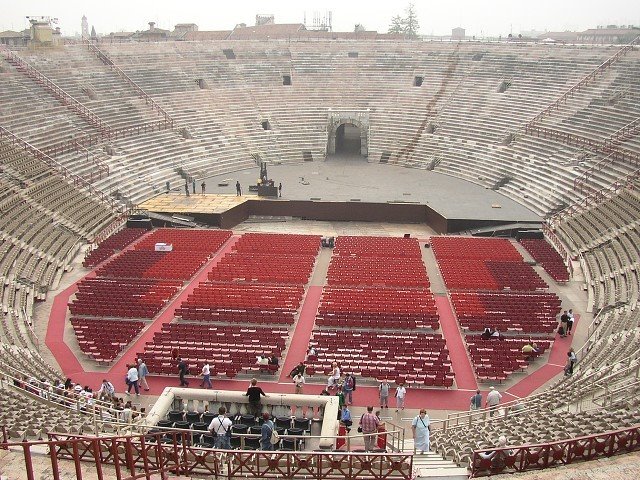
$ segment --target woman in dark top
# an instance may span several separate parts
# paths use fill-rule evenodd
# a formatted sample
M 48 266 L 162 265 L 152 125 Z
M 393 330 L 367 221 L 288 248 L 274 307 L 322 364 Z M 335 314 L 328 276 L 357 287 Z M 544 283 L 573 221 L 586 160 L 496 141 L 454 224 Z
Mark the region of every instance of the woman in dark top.
M 258 417 L 261 411 L 261 405 L 260 401 L 262 396 L 267 396 L 261 388 L 257 386 L 257 381 L 254 377 L 251 381 L 250 386 L 244 396 L 248 396 L 250 412 L 254 417 Z

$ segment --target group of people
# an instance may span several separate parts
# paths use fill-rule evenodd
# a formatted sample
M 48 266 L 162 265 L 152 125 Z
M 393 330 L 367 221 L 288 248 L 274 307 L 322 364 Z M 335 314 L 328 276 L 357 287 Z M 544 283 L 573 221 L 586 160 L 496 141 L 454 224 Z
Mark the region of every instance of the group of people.
M 502 396 L 494 386 L 491 386 L 486 398 L 485 407 L 489 409 L 490 416 L 494 416 L 497 412 Z M 478 389 L 474 395 L 470 399 L 470 410 L 481 410 L 483 401 L 482 395 L 480 390 Z
M 345 405 L 351 405 L 353 402 L 353 393 L 356 389 L 357 378 L 351 373 L 345 373 L 343 377 L 340 366 L 337 362 L 333 362 L 330 373 L 327 379 L 327 386 L 323 393 L 329 395 L 333 389 L 336 395 L 343 397 Z M 389 398 L 392 387 L 387 380 L 382 380 L 378 386 L 380 404 L 380 408 L 389 408 Z M 396 412 L 404 410 L 407 390 L 402 381 L 395 388 L 394 396 L 396 400 Z
M 572 334 L 571 333 L 574 322 L 574 314 L 572 309 L 564 311 L 560 318 L 560 325 L 558 329 L 558 332 L 562 338 Z
M 130 395 L 132 387 L 138 397 L 140 394 L 140 387 L 144 388 L 145 392 L 150 390 L 146 377 L 149 373 L 146 363 L 140 358 L 133 364 L 127 365 L 127 372 L 125 378 L 125 383 L 127 387 L 126 395 Z
M 145 407 L 139 409 L 129 401 L 125 401 L 122 397 L 118 397 L 114 385 L 105 378 L 96 392 L 89 386 L 76 383 L 70 378 L 66 378 L 64 382 L 51 381 L 45 378 L 39 380 L 34 377 L 25 377 L 21 379 L 13 379 L 13 385 L 51 402 L 75 409 L 80 412 L 92 412 L 99 402 L 102 407 L 108 407 L 99 409 L 103 421 L 126 422 L 134 421 L 139 417 L 146 414 Z

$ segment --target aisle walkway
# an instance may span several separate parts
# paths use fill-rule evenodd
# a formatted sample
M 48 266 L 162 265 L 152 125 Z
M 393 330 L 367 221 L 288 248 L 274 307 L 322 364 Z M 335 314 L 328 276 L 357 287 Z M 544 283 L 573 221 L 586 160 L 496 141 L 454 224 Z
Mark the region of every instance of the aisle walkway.
M 175 316 L 175 312 L 200 283 L 208 279 L 208 275 L 224 256 L 231 251 L 236 242 L 240 239 L 240 235 L 234 235 L 229 238 L 209 261 L 201 268 L 184 288 L 175 296 L 153 320 L 152 322 L 134 342 L 128 346 L 124 354 L 113 364 L 109 372 L 124 372 L 128 364 L 134 363 L 137 356 L 143 353 L 145 344 L 152 341 L 155 333 L 161 331 L 163 325 L 172 321 Z
M 284 366 L 282 368 L 279 380 L 281 382 L 292 382 L 287 377 L 288 373 L 292 370 L 295 365 L 305 360 L 306 353 L 311 335 L 314 326 L 316 314 L 322 292 L 322 286 L 309 286 L 307 292 L 300 314 L 286 357 Z
M 458 389 L 473 390 L 477 389 L 477 383 L 459 328 L 448 298 L 445 296 L 436 296 L 435 300 L 440 320 L 441 328 L 445 339 L 455 376 L 456 385 Z
M 138 243 L 142 241 L 150 235 L 152 231 L 148 232 L 130 244 L 118 253 L 110 257 L 93 268 L 89 273 L 72 284 L 54 297 L 47 325 L 45 339 L 45 343 L 55 358 L 64 374 L 68 376 L 85 370 L 71 348 L 65 343 L 64 338 L 68 304 L 70 299 L 78 290 L 77 284 L 85 278 L 92 278 L 96 276 L 96 271 L 108 262 L 118 257 L 128 251 L 133 250 Z

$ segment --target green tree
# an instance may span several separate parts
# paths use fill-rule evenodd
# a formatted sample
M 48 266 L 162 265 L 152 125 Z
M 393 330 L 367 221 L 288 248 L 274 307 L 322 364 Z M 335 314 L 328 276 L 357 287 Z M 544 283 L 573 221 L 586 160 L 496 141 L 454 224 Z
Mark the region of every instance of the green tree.
M 408 37 L 417 37 L 419 29 L 419 23 L 415 9 L 414 3 L 410 3 L 405 10 L 405 16 L 403 20 L 404 32 Z
M 400 34 L 404 33 L 405 29 L 404 23 L 404 19 L 398 15 L 395 15 L 391 20 L 391 24 L 389 28 L 388 33 L 393 34 Z

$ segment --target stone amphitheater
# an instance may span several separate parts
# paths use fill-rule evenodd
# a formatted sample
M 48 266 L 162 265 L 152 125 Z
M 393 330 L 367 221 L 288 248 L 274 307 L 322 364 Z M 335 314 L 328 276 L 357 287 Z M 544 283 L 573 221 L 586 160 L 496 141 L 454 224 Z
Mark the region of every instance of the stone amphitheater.
M 243 41 L 101 44 L 79 43 L 51 49 L 3 49 L 0 65 L 0 224 L 0 267 L 3 319 L 0 323 L 1 421 L 11 449 L 0 458 L 0 478 L 24 478 L 24 458 L 16 442 L 46 438 L 48 433 L 98 435 L 132 433 L 131 420 L 96 401 L 88 408 L 85 398 L 64 395 L 59 390 L 23 386 L 30 379 L 46 379 L 53 387 L 66 380 L 45 343 L 48 314 L 55 294 L 89 272 L 79 264 L 86 251 L 122 228 L 131 209 L 190 178 L 208 179 L 256 168 L 256 160 L 283 167 L 327 160 L 335 134 L 336 111 L 360 128 L 365 161 L 451 176 L 499 193 L 542 217 L 546 239 L 561 253 L 572 273 L 569 294 L 584 306 L 577 365 L 573 376 L 557 376 L 517 402 L 505 403 L 503 415 L 489 417 L 485 411 L 434 427 L 430 454 L 442 479 L 444 464 L 477 474 L 502 474 L 506 467 L 482 463 L 476 453 L 493 447 L 498 436 L 508 432 L 510 446 L 541 445 L 615 431 L 627 433 L 581 445 L 580 460 L 596 460 L 522 478 L 593 478 L 587 469 L 615 478 L 637 477 L 637 453 L 604 459 L 593 452 L 636 450 L 640 441 L 640 314 L 638 308 L 640 275 L 640 49 L 635 45 L 611 46 L 468 42 L 362 41 Z M 33 462 L 39 478 L 98 478 L 90 466 L 82 477 L 72 462 L 60 460 L 60 477 L 53 476 L 47 455 Z M 520 452 L 517 461 L 543 468 L 541 450 Z M 127 478 L 105 466 L 105 478 Z M 418 477 L 429 476 L 427 467 L 416 469 Z

